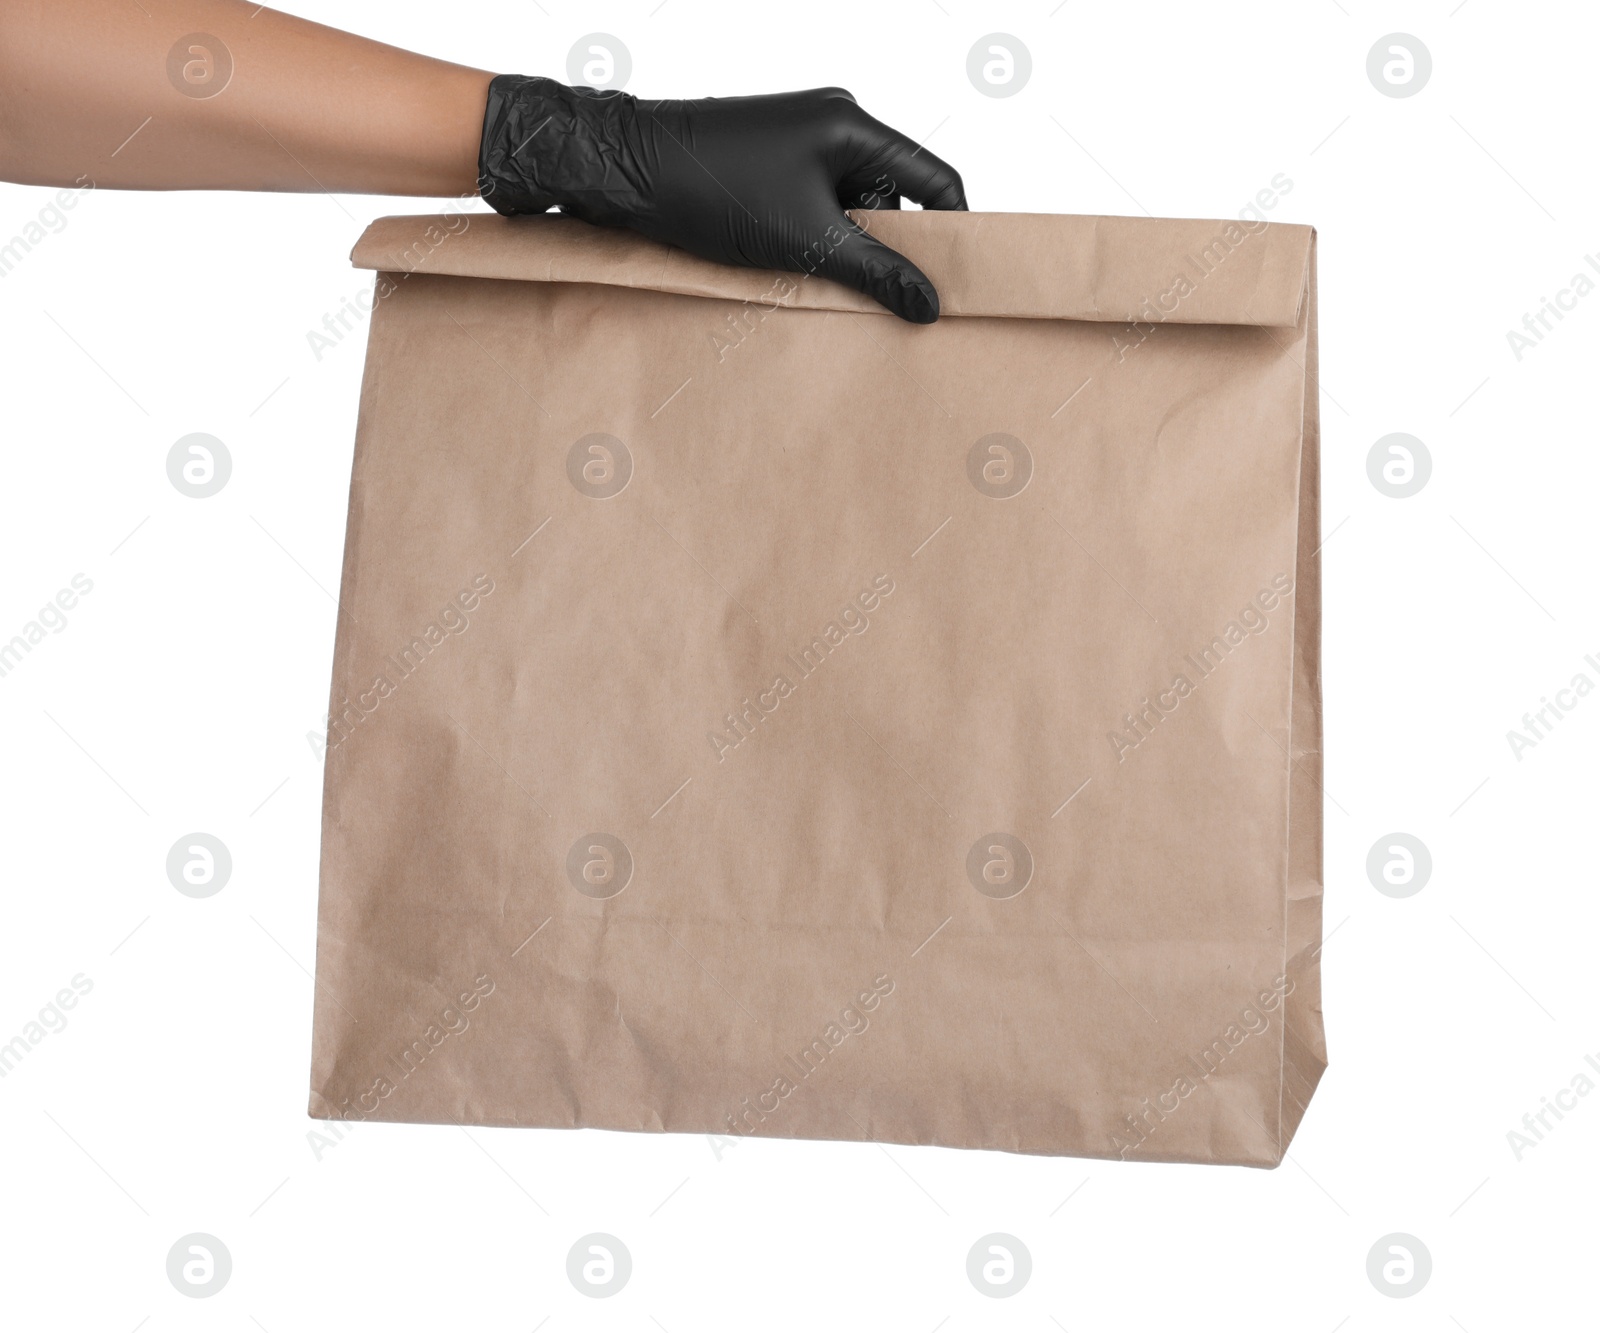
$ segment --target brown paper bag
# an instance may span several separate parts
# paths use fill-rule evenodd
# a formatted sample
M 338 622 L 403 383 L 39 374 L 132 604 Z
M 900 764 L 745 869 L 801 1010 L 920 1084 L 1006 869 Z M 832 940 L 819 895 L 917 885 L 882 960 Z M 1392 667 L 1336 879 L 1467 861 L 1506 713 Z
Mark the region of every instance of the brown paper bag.
M 1321 827 L 1315 236 L 1303 225 L 892 211 L 860 219 L 936 281 L 945 317 L 913 328 L 826 279 L 727 269 L 633 236 L 558 218 L 388 218 L 368 228 L 353 261 L 378 272 L 354 466 L 328 737 L 311 1114 L 326 1117 L 872 1140 L 1151 1160 L 1277 1164 L 1325 1065 L 1319 978 Z

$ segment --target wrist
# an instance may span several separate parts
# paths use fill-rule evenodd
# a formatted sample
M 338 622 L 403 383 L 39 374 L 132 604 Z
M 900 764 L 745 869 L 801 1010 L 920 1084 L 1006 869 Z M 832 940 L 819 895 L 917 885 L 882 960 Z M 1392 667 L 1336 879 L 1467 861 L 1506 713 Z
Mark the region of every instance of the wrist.
M 636 99 L 624 93 L 602 93 L 570 87 L 548 78 L 503 74 L 492 78 L 488 87 L 479 157 L 479 193 L 493 208 L 505 216 L 542 213 L 556 206 L 592 222 L 609 225 L 626 225 L 644 209 L 644 181 L 637 150 Z

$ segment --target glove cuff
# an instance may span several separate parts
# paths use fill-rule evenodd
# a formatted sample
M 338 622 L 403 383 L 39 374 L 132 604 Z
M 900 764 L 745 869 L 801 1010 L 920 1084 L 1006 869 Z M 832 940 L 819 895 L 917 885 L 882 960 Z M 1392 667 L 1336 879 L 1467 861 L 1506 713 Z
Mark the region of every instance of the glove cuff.
M 570 87 L 549 78 L 504 74 L 493 77 L 489 85 L 479 157 L 479 193 L 496 211 L 506 216 L 542 213 L 554 207 L 601 225 L 628 225 L 645 212 L 644 176 L 639 167 L 639 137 L 635 131 L 637 100 L 627 94 Z

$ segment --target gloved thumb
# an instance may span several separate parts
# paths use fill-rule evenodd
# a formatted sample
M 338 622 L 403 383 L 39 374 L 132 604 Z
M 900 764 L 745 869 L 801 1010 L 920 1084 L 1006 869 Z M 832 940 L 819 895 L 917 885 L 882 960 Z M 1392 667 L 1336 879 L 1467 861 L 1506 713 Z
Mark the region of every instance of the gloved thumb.
M 825 276 L 845 284 L 867 295 L 901 318 L 915 324 L 931 324 L 939 318 L 939 298 L 933 284 L 921 270 L 907 258 L 856 227 L 848 218 L 841 218 L 841 227 L 845 232 L 845 240 L 830 251 L 818 270 Z

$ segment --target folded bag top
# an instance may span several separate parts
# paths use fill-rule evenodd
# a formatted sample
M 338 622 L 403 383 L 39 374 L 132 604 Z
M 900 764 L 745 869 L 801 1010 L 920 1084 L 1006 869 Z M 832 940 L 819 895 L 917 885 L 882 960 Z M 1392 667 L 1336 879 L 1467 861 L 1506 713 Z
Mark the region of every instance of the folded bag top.
M 1280 1161 L 1326 1064 L 1321 1013 L 1321 726 L 1315 234 L 1284 224 L 905 211 L 855 215 L 937 283 L 945 318 L 918 328 L 822 277 L 724 268 L 636 236 L 561 218 L 452 214 L 375 221 L 352 257 L 377 273 L 356 446 L 329 718 L 309 739 L 327 765 L 310 1110 L 323 1117 L 868 1140 L 1133 1159 L 1271 1165 Z
M 884 243 L 912 257 L 937 286 L 942 315 L 1289 327 L 1297 326 L 1306 294 L 1313 232 L 1310 226 L 1253 222 L 887 210 L 848 215 Z M 527 218 L 458 214 L 433 217 L 389 217 L 373 221 L 352 251 L 357 268 L 529 281 L 603 284 L 738 301 L 770 301 L 795 308 L 885 314 L 881 305 L 845 286 L 792 274 L 729 267 L 653 242 L 625 229 L 605 229 L 555 215 Z M 450 243 L 430 243 L 429 227 Z

